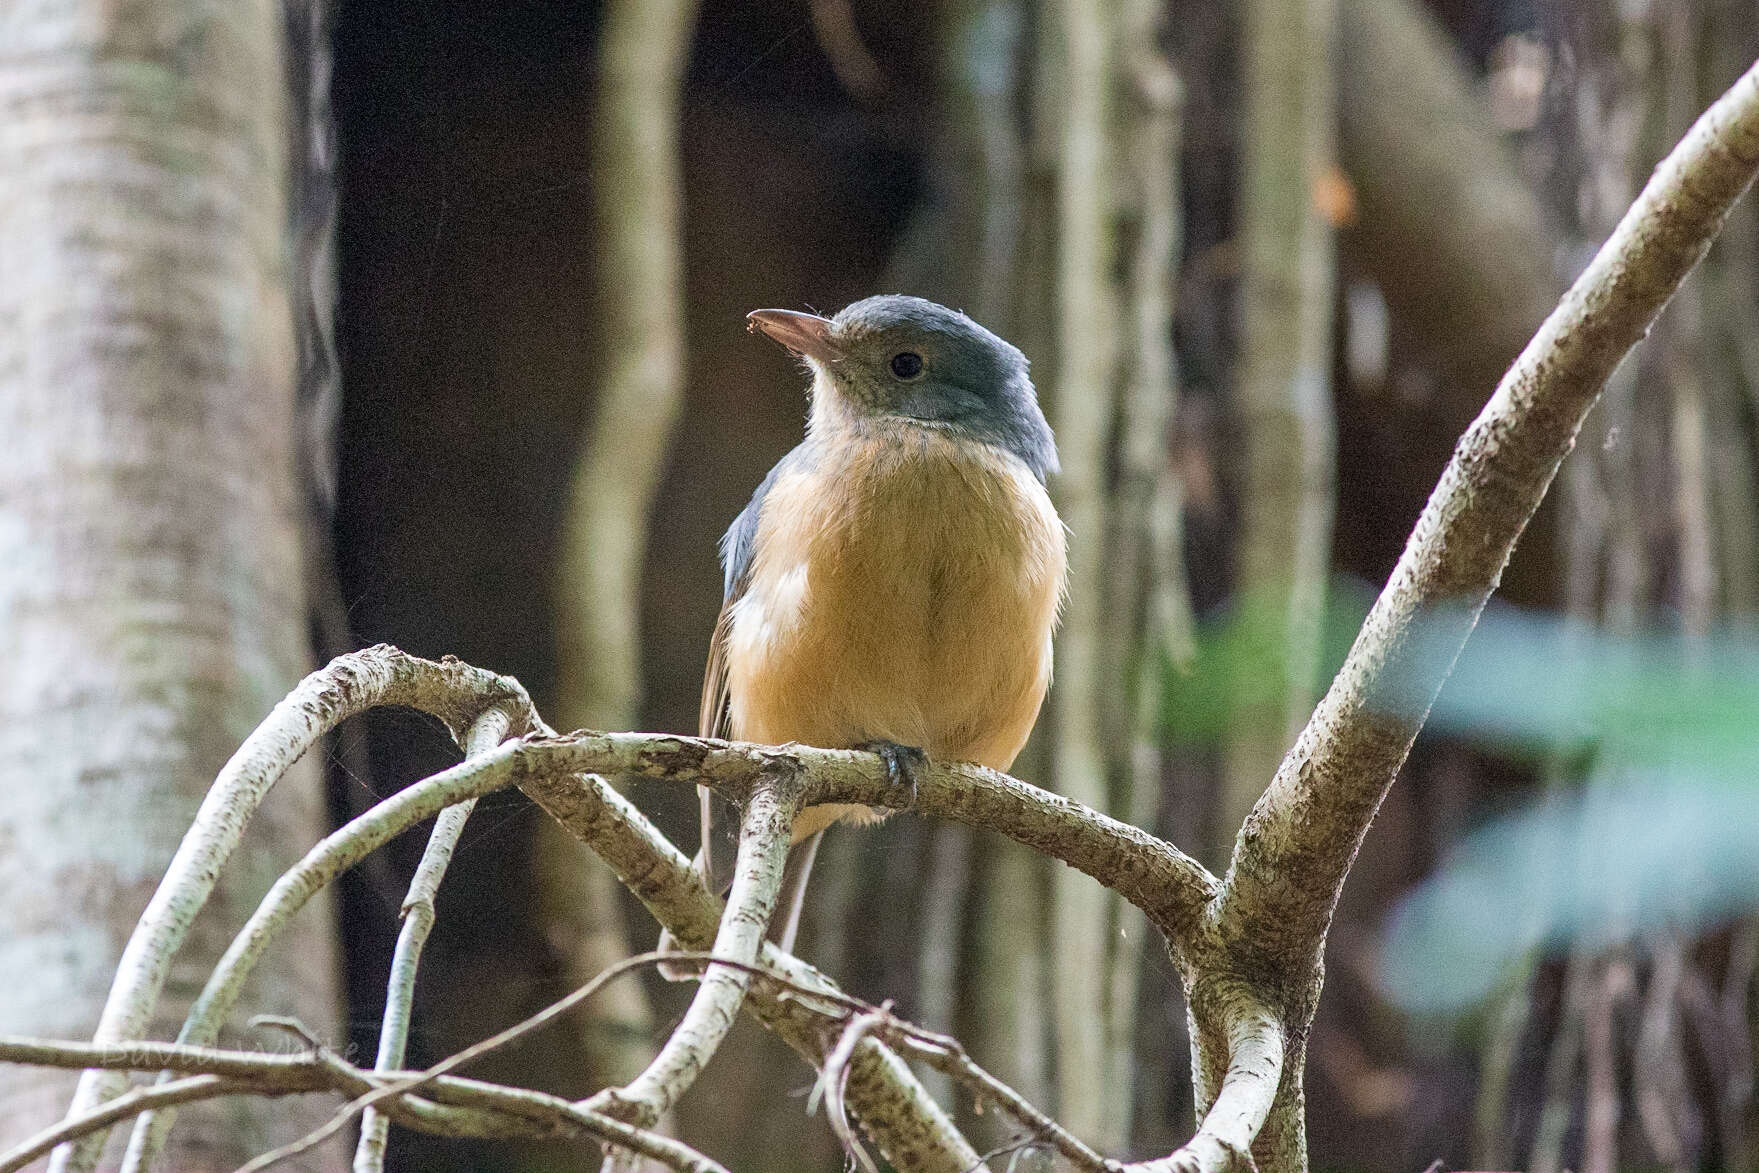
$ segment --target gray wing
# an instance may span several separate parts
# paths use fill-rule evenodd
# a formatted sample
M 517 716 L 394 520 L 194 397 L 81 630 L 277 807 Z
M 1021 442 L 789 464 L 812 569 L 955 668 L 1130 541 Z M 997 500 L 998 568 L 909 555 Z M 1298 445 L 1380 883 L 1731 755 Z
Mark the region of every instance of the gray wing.
M 714 629 L 705 670 L 699 713 L 699 736 L 721 738 L 730 736 L 729 695 L 725 655 L 733 608 L 746 590 L 763 503 L 779 474 L 809 459 L 802 444 L 783 457 L 767 474 L 744 509 L 737 516 L 721 540 L 721 558 L 724 570 L 724 594 L 722 607 Z M 708 788 L 699 788 L 701 843 L 697 858 L 698 867 L 713 892 L 724 892 L 731 882 L 739 825 L 730 804 L 716 797 Z

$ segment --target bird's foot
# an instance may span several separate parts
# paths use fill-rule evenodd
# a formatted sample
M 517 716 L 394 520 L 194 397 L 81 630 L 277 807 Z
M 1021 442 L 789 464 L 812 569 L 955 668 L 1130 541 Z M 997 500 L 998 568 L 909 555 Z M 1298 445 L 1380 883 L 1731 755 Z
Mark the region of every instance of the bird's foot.
M 878 754 L 884 764 L 888 780 L 894 787 L 907 787 L 905 798 L 893 809 L 913 809 L 916 803 L 918 782 L 928 768 L 928 756 L 920 747 L 903 745 L 889 740 L 877 739 L 861 744 L 855 748 Z

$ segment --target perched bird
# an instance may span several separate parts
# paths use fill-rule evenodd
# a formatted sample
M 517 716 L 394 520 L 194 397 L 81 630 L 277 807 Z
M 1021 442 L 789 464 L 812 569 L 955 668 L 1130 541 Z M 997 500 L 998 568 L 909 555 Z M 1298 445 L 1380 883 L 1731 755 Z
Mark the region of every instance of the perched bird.
M 911 782 L 923 759 L 971 761 L 1006 771 L 1028 738 L 1051 679 L 1053 635 L 1065 586 L 1065 531 L 1043 483 L 1057 468 L 1055 445 L 1019 350 L 961 313 L 917 297 L 882 295 L 855 302 L 831 318 L 773 308 L 752 312 L 747 323 L 800 356 L 813 378 L 807 437 L 770 471 L 723 538 L 724 600 L 709 652 L 700 717 L 701 734 L 759 742 L 876 750 L 896 780 Z M 860 824 L 884 815 L 864 806 L 826 805 L 800 812 L 771 938 L 791 949 L 808 872 L 823 830 L 840 818 Z M 734 819 L 705 788 L 700 866 L 714 889 L 724 890 L 732 875 Z

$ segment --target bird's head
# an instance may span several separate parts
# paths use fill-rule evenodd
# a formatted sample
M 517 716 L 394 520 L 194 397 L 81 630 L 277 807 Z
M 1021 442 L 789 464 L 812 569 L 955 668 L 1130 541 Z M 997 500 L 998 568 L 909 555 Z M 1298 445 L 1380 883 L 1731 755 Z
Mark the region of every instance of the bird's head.
M 884 294 L 855 302 L 831 318 L 788 310 L 764 309 L 748 314 L 749 329 L 767 334 L 806 361 L 814 376 L 815 417 L 823 411 L 905 420 L 993 445 L 1020 457 L 1040 479 L 1057 469 L 1055 446 L 1029 377 L 1027 359 L 1013 346 L 960 312 L 917 297 Z

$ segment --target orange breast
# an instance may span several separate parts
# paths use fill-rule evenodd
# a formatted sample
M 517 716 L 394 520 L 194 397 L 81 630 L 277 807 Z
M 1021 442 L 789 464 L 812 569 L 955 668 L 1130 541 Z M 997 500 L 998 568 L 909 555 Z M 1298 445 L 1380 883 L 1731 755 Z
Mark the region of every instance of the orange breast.
M 924 426 L 897 420 L 835 445 L 813 470 L 780 477 L 765 498 L 747 589 L 732 611 L 726 650 L 733 736 L 766 743 L 791 741 L 836 748 L 881 739 L 921 747 L 932 757 L 1009 768 L 1033 725 L 1051 676 L 1051 641 L 1064 584 L 1064 530 L 1043 487 L 1019 460 L 982 444 L 958 443 Z

